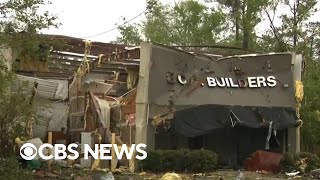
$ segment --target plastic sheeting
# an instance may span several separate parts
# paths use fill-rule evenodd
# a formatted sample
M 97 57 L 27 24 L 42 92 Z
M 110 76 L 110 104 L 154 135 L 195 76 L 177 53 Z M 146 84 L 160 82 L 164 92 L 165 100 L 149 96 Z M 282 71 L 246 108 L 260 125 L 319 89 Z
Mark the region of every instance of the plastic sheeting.
M 273 121 L 273 125 L 274 129 L 278 130 L 285 129 L 289 127 L 294 127 L 296 124 L 296 117 L 294 109 L 277 107 L 255 107 L 233 106 L 211 105 L 205 105 L 186 109 L 176 112 L 173 120 L 173 124 L 174 130 L 178 133 L 183 135 L 187 137 L 194 137 L 206 134 L 216 129 L 221 128 L 231 127 L 238 126 L 243 126 L 251 128 L 266 128 L 269 126 L 269 122 Z

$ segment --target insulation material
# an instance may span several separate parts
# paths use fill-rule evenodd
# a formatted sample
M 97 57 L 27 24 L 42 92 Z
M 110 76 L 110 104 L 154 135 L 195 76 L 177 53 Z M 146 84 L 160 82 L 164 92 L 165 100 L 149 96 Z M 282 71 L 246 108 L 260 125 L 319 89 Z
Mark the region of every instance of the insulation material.
M 303 83 L 300 81 L 296 81 L 295 84 L 295 96 L 297 104 L 297 106 L 296 113 L 298 118 L 300 118 L 300 113 L 301 103 L 303 99 L 304 94 L 303 87 Z
M 303 88 L 303 83 L 300 81 L 296 81 L 295 84 L 295 96 L 297 101 L 300 102 L 303 100 L 304 93 Z
M 82 78 L 90 69 L 89 61 L 87 58 L 90 54 L 90 48 L 91 42 L 89 41 L 84 41 L 85 45 L 85 49 L 84 58 L 80 66 L 75 74 L 74 78 L 71 84 L 70 85 L 69 92 L 70 110 L 69 108 L 70 124 L 70 130 L 76 130 L 83 129 L 84 131 L 85 125 L 84 115 L 85 107 L 85 93 L 82 89 Z
M 167 173 L 160 179 L 163 180 L 182 180 L 182 177 L 179 175 L 175 173 Z

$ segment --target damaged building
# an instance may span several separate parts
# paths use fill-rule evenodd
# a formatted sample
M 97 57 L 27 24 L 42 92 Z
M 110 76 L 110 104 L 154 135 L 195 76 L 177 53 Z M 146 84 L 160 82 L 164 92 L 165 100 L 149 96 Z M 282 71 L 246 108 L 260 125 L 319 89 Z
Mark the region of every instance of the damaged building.
M 139 142 L 145 142 L 151 147 L 157 149 L 179 149 L 184 148 L 199 149 L 203 148 L 217 152 L 222 165 L 231 166 L 243 165 L 245 160 L 253 153 L 258 150 L 265 150 L 276 152 L 299 151 L 299 139 L 298 128 L 302 123 L 297 114 L 297 103 L 295 95 L 296 85 L 300 83 L 301 71 L 301 56 L 290 53 L 253 54 L 219 57 L 214 57 L 206 55 L 197 55 L 157 45 L 150 45 L 144 44 L 141 49 L 140 77 L 137 94 L 137 120 L 136 137 Z M 161 124 L 160 128 L 154 128 L 152 124 Z
M 69 143 L 77 142 L 81 144 L 108 143 L 126 144 L 143 143 L 147 144 L 148 150 L 157 149 L 199 149 L 203 148 L 217 152 L 222 165 L 229 166 L 243 165 L 244 161 L 254 152 L 258 150 L 268 150 L 274 152 L 300 151 L 299 127 L 302 123 L 297 112 L 296 84 L 300 84 L 302 56 L 289 53 L 257 54 L 235 55 L 230 56 L 217 53 L 192 52 L 160 45 L 143 43 L 138 47 L 90 42 L 68 37 L 63 38 L 70 38 L 66 51 L 51 51 L 52 61 L 44 65 L 46 70 L 33 69 L 25 67 L 17 70 L 18 77 L 28 81 L 31 89 L 35 81 L 39 84 L 37 96 L 41 97 L 36 103 L 49 100 L 52 107 L 47 114 L 49 120 L 34 126 L 34 136 L 39 137 L 46 142 L 46 131 L 54 132 L 52 143 L 60 142 Z M 93 160 L 82 161 L 81 165 L 88 167 L 92 166 Z M 128 161 L 124 161 L 120 162 L 129 167 Z M 101 136 L 101 141 L 96 138 L 92 135 Z M 113 169 L 117 163 L 113 163 Z

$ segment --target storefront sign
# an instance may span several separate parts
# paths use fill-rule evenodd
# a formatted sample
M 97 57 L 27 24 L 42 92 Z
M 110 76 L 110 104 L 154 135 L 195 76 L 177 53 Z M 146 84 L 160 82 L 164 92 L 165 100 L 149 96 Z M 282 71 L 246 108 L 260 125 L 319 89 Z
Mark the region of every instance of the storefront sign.
M 206 80 L 208 87 L 218 87 L 237 88 L 247 88 L 245 87 L 252 88 L 270 87 L 274 87 L 278 84 L 277 83 L 275 76 L 268 76 L 266 77 L 262 76 L 259 76 L 255 77 L 248 77 L 244 79 L 237 79 L 226 77 L 207 77 Z M 183 74 L 179 74 L 175 77 L 177 78 L 177 82 L 182 85 L 192 84 L 193 82 L 197 81 L 197 77 L 192 77 L 188 80 Z M 171 76 L 171 81 L 173 78 L 171 74 Z M 204 83 L 202 83 L 202 86 L 204 86 Z
M 232 78 L 221 78 L 207 77 L 207 83 L 209 87 L 219 87 L 238 88 L 243 88 L 247 87 L 252 88 L 271 87 L 275 87 L 277 84 L 276 78 L 273 76 L 263 77 L 265 76 L 260 76 L 256 77 L 248 77 L 245 79 L 236 79 L 236 80 Z

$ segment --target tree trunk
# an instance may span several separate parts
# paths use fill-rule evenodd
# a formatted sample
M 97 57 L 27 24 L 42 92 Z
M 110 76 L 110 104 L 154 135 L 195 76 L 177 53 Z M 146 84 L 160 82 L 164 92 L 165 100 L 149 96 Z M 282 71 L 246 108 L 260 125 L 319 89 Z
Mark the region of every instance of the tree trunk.
M 249 26 L 248 22 L 249 20 L 248 7 L 246 1 L 243 1 L 242 7 L 242 11 L 243 25 L 243 47 L 244 49 L 248 49 L 249 47 L 249 35 L 250 37 L 249 33 L 250 35 L 249 29 L 251 29 L 247 26 Z
M 293 42 L 294 48 L 296 51 L 296 48 L 298 40 L 297 30 L 298 26 L 298 19 L 297 21 L 298 14 L 298 10 L 300 2 L 300 0 L 295 0 L 294 3 L 294 7 L 293 14 L 294 18 L 293 22 L 294 20 L 293 35 Z
M 235 23 L 236 31 L 235 29 L 236 41 L 236 46 L 238 47 L 240 44 L 240 15 L 239 11 L 240 7 L 240 0 L 235 0 L 234 8 L 233 12 L 234 10 Z

